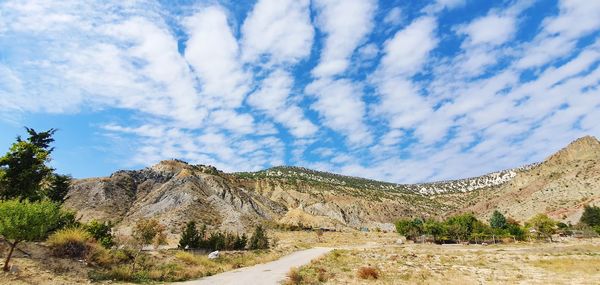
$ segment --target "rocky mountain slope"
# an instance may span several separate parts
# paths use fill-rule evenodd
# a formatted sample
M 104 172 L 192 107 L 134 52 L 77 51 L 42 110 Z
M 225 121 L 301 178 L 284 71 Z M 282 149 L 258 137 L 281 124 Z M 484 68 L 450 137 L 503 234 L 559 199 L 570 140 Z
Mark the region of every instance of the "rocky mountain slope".
M 496 208 L 518 220 L 525 220 L 538 213 L 546 213 L 556 219 L 566 222 L 576 223 L 583 212 L 583 206 L 587 204 L 600 205 L 600 141 L 593 137 L 587 136 L 574 141 L 566 147 L 549 157 L 543 162 L 531 168 L 521 172 L 508 182 L 496 188 L 492 191 L 487 191 L 477 199 L 471 199 L 471 204 L 461 211 L 472 211 L 488 218 Z
M 542 163 L 467 179 L 421 184 L 396 184 L 311 170 L 297 167 L 277 167 L 250 173 L 224 173 L 210 166 L 192 165 L 176 160 L 164 161 L 151 167 L 135 171 L 117 171 L 109 177 L 76 180 L 67 197 L 66 205 L 78 211 L 84 221 L 92 219 L 103 219 L 117 222 L 121 231 L 128 231 L 135 220 L 142 217 L 156 217 L 174 232 L 178 232 L 186 221 L 194 220 L 227 230 L 241 231 L 256 223 L 263 222 L 333 228 L 388 227 L 396 218 L 409 216 L 434 217 L 464 211 L 473 211 L 484 218 L 497 208 L 515 218 L 524 220 L 539 212 L 546 212 L 557 218 L 572 221 L 577 220 L 584 203 L 596 203 L 600 198 L 600 142 L 592 137 L 585 137 L 574 142 Z

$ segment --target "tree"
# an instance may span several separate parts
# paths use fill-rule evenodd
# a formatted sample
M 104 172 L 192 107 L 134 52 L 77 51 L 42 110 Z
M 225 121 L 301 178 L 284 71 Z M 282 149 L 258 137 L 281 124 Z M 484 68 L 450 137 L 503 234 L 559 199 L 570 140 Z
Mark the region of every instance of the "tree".
M 255 229 L 253 234 L 250 240 L 249 248 L 253 250 L 260 249 L 265 249 L 269 248 L 269 243 L 267 234 L 264 228 L 260 225 L 257 225 Z
M 537 232 L 538 237 L 543 236 L 548 237 L 552 242 L 552 235 L 555 231 L 556 222 L 550 218 L 545 214 L 538 214 L 529 220 L 527 224 Z
M 68 192 L 72 179 L 70 175 L 51 174 L 49 178 L 49 184 L 46 191 L 46 196 L 51 200 L 60 203 L 64 202 L 65 197 Z
M 61 202 L 66 194 L 71 180 L 68 176 L 54 174 L 54 169 L 46 165 L 51 160 L 50 155 L 54 149 L 49 145 L 54 141 L 53 136 L 57 129 L 51 129 L 47 131 L 39 133 L 32 129 L 25 127 L 29 137 L 25 140 L 18 136 L 16 140 L 5 155 L 0 158 L 0 199 L 9 199 L 18 198 L 21 200 L 27 199 L 31 201 L 36 201 L 41 200 L 47 197 L 54 201 Z
M 446 222 L 448 226 L 448 232 L 451 237 L 458 240 L 460 242 L 464 240 L 469 240 L 473 231 L 476 226 L 476 223 L 480 223 L 472 213 L 467 213 L 463 214 L 450 217 Z
M 184 230 L 181 235 L 179 243 L 178 248 L 183 249 L 192 249 L 199 248 L 201 239 L 198 231 L 196 227 L 196 223 L 193 221 L 189 221 L 186 225 Z
M 147 245 L 152 245 L 157 248 L 158 246 L 166 243 L 165 227 L 156 220 L 154 219 L 139 219 L 135 225 L 132 234 L 132 236 L 137 243 L 140 247 L 140 249 Z
M 599 226 L 600 226 L 600 207 L 594 206 L 589 206 L 587 205 L 584 207 L 584 211 L 580 219 L 580 223 L 582 223 L 592 227 Z
M 398 233 L 406 237 L 407 239 L 415 241 L 417 237 L 423 233 L 423 222 L 420 218 L 416 218 L 412 220 L 402 219 L 404 220 L 398 220 L 395 225 Z
M 60 216 L 60 210 L 58 205 L 46 200 L 38 202 L 29 202 L 28 200 L 20 201 L 17 198 L 12 200 L 4 201 L 0 202 L 0 234 L 10 245 L 8 254 L 5 261 L 3 271 L 9 271 L 9 263 L 15 247 L 22 241 L 33 241 L 43 239 L 59 220 Z
M 443 224 L 437 221 L 433 220 L 427 220 L 423 225 L 423 232 L 426 234 L 433 236 L 434 242 L 436 242 L 440 236 L 444 235 L 444 228 Z
M 506 226 L 507 221 L 506 220 L 505 216 L 497 210 L 495 210 L 492 215 L 489 222 L 491 227 L 495 229 L 504 229 Z

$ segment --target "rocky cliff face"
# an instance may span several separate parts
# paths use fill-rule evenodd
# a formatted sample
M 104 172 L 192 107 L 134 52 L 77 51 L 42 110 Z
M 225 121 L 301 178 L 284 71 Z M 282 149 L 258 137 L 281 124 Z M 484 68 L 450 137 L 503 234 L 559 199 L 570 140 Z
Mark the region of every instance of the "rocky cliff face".
M 574 142 L 542 163 L 468 179 L 409 185 L 389 183 L 316 171 L 295 167 L 278 167 L 252 173 L 223 173 L 210 166 L 192 165 L 176 160 L 164 161 L 151 167 L 136 171 L 117 171 L 109 177 L 76 180 L 67 197 L 66 205 L 78 211 L 84 221 L 94 219 L 116 221 L 121 229 L 127 231 L 136 220 L 142 217 L 156 217 L 174 232 L 178 232 L 186 221 L 193 220 L 231 231 L 242 231 L 255 223 L 267 221 L 284 224 L 301 224 L 316 227 L 344 228 L 373 227 L 389 227 L 389 223 L 400 217 L 435 217 L 463 211 L 474 211 L 484 218 L 496 208 L 517 219 L 524 220 L 540 212 L 546 212 L 557 218 L 572 221 L 577 220 L 584 203 L 597 203 L 600 199 L 600 142 L 592 137 L 585 137 Z

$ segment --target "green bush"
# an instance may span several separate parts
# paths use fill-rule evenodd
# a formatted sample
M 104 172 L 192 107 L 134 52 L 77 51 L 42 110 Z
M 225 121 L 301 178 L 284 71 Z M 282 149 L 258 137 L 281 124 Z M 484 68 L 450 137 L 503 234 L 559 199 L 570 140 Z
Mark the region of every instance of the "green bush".
M 92 220 L 92 221 L 85 225 L 84 224 L 84 229 L 99 243 L 106 248 L 111 248 L 115 244 L 113 235 L 112 234 L 112 222 L 100 222 L 96 220 Z

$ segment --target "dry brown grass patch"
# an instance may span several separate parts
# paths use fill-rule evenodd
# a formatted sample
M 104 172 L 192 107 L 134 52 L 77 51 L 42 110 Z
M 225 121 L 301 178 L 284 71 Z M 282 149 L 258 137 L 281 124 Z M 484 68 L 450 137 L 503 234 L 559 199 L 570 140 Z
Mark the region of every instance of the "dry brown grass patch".
M 372 279 L 376 280 L 380 277 L 380 273 L 378 269 L 370 266 L 363 266 L 358 269 L 357 273 L 357 277 L 361 279 Z

